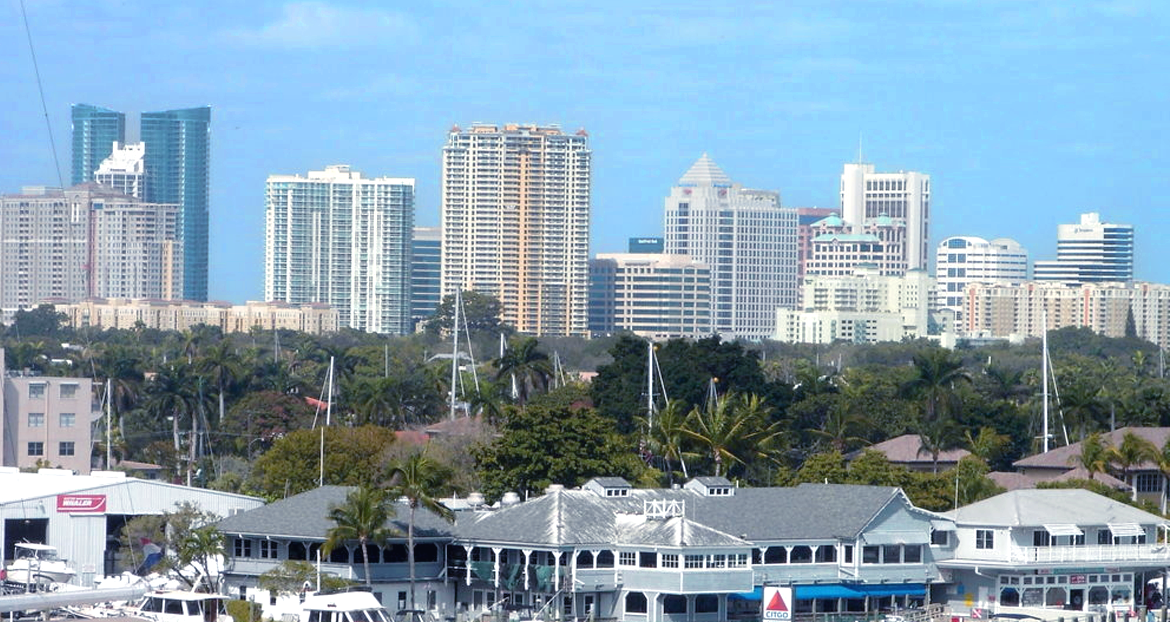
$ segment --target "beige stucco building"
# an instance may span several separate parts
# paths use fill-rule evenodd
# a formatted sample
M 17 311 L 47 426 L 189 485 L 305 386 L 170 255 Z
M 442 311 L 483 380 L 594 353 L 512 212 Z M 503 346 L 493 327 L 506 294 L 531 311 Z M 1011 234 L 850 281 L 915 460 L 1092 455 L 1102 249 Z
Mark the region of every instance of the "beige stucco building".
M 92 395 L 92 381 L 88 378 L 71 378 L 9 374 L 4 362 L 4 350 L 0 347 L 0 464 L 7 467 L 32 468 L 40 463 L 87 474 L 90 469 L 91 441 L 91 424 L 95 416 Z
M 90 299 L 75 303 L 59 303 L 50 300 L 58 312 L 66 314 L 67 324 L 75 328 L 90 326 L 105 328 L 133 329 L 137 327 L 181 331 L 202 324 L 219 327 L 224 333 L 247 332 L 256 327 L 265 330 L 290 330 L 312 334 L 317 334 L 338 331 L 338 310 L 321 303 L 292 304 L 279 302 L 260 302 L 250 301 L 243 305 L 219 302 L 113 299 Z

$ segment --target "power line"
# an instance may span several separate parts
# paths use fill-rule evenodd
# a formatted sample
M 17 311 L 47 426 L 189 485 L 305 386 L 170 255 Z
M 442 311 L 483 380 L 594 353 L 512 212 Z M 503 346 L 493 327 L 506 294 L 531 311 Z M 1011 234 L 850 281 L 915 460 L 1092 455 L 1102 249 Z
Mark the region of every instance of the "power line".
M 31 57 L 45 120 L 59 186 L 64 189 L 64 184 L 52 130 L 41 78 L 29 26 L 24 0 L 20 0 L 20 4 L 22 16 Z

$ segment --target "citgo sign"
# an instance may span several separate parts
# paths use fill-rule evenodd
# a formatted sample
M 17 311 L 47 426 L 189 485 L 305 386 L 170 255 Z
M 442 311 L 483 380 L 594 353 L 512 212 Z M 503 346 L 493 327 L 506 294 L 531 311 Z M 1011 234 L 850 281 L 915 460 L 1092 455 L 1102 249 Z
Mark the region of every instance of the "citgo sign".
M 762 609 L 762 620 L 767 621 L 788 622 L 792 620 L 791 608 L 793 595 L 793 590 L 789 587 L 773 587 L 765 586 L 763 590 Z

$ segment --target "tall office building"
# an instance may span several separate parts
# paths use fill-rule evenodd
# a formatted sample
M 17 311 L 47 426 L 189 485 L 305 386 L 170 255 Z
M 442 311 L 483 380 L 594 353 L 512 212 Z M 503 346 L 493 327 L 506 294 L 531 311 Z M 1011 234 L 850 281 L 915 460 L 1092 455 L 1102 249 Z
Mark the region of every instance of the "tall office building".
M 964 293 L 968 284 L 978 282 L 987 283 L 1002 282 L 1017 284 L 1028 280 L 1028 252 L 1017 241 L 1006 238 L 998 238 L 991 241 L 971 236 L 954 236 L 943 240 L 937 247 L 936 262 L 937 288 L 935 301 L 937 308 L 954 310 L 957 319 L 961 320 L 964 303 Z
M 440 227 L 416 227 L 413 233 L 411 267 L 411 319 L 416 323 L 433 315 L 441 301 L 441 283 L 442 235 Z
M 501 302 L 502 320 L 519 331 L 535 335 L 587 335 L 591 158 L 586 131 L 566 135 L 556 126 L 476 124 L 467 129 L 452 128 L 443 151 L 442 186 L 442 291 L 445 296 L 460 288 L 492 295 Z
M 754 339 L 768 338 L 774 333 L 776 307 L 794 307 L 797 302 L 797 212 L 781 207 L 779 192 L 746 189 L 735 183 L 704 153 L 684 175 L 665 200 L 665 246 L 667 255 L 687 255 L 711 268 L 713 331 L 727 336 Z
M 1036 261 L 1034 268 L 1034 278 L 1039 281 L 1059 281 L 1071 284 L 1118 281 L 1123 282 L 1133 281 L 1134 229 L 1132 225 L 1107 223 L 1101 221 L 1098 213 L 1083 213 L 1078 224 L 1058 224 L 1057 239 L 1057 259 L 1053 261 Z
M 29 309 L 46 300 L 75 301 L 92 297 L 181 298 L 182 247 L 177 238 L 177 206 L 146 203 L 90 181 L 67 189 L 28 188 L 21 194 L 0 197 L 0 309 L 6 317 L 20 309 Z
M 904 224 L 904 241 L 899 242 L 904 246 L 905 262 L 908 270 L 927 268 L 930 212 L 930 176 L 919 172 L 877 173 L 872 164 L 860 163 L 846 163 L 844 167 L 840 183 L 841 217 L 852 229 L 852 233 L 863 233 L 868 221 L 882 216 Z
M 71 184 L 75 185 L 93 180 L 93 175 L 103 160 L 111 155 L 114 143 L 125 143 L 125 114 L 104 108 L 86 104 L 74 104 L 71 108 L 72 132 L 72 171 Z
M 798 221 L 797 244 L 797 282 L 801 282 L 806 272 L 806 265 L 810 258 L 812 250 L 812 240 L 815 235 L 813 225 L 829 217 L 838 215 L 838 209 L 811 207 L 797 207 L 796 209 Z
M 208 287 L 210 127 L 211 108 L 205 107 L 141 113 L 141 140 L 145 146 L 145 198 L 148 202 L 174 204 L 180 206 L 180 233 L 184 249 L 184 291 L 187 298 L 194 300 L 206 300 Z
M 685 338 L 701 338 L 711 334 L 710 268 L 683 255 L 628 253 L 599 254 L 590 264 L 591 289 L 589 315 L 591 332 L 595 334 L 611 334 L 618 331 L 629 331 L 641 336 L 656 339 Z
M 316 302 L 327 303 L 337 309 L 341 326 L 374 333 L 405 334 L 411 330 L 410 285 L 410 251 L 413 228 L 415 179 L 409 178 L 366 178 L 346 165 L 336 165 L 302 175 L 273 175 L 268 178 L 266 191 L 265 300 L 298 304 Z
M 145 196 L 144 188 L 145 182 L 145 147 L 143 143 L 128 144 L 114 143 L 112 154 L 103 161 L 93 175 L 94 182 L 113 188 L 126 195 L 141 199 Z

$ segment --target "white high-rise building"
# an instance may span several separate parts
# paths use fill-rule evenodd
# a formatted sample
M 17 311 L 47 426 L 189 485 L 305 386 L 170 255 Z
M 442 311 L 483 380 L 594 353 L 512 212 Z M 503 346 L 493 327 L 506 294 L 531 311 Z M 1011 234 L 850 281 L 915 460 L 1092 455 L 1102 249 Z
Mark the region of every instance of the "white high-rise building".
M 380 177 L 367 178 L 347 165 L 334 165 L 305 175 L 270 175 L 266 184 L 265 300 L 299 304 L 315 302 L 326 303 L 337 309 L 341 326 L 374 333 L 405 334 L 412 329 L 410 317 L 410 263 L 414 213 L 415 180 L 411 178 Z
M 912 270 L 898 276 L 883 275 L 877 265 L 858 265 L 853 274 L 832 276 L 805 276 L 802 286 L 802 310 L 777 309 L 774 340 L 789 343 L 831 343 L 841 340 L 857 343 L 872 343 L 925 337 L 929 330 L 929 306 L 934 280 L 923 270 Z
M 17 310 L 32 308 L 44 301 L 73 302 L 87 298 L 127 296 L 156 299 L 182 299 L 183 253 L 177 230 L 178 207 L 174 205 L 146 203 L 94 182 L 87 182 L 65 190 L 53 188 L 26 188 L 21 194 L 0 196 L 0 311 L 6 318 Z
M 793 308 L 797 302 L 797 210 L 781 208 L 779 192 L 746 189 L 735 183 L 704 153 L 684 175 L 665 200 L 665 249 L 667 254 L 687 255 L 711 268 L 712 327 L 714 331 L 728 337 L 763 339 L 774 333 L 776 308 Z
M 441 214 L 442 242 L 442 294 L 449 295 L 461 288 L 495 296 L 501 303 L 503 321 L 523 333 L 538 335 L 586 335 L 588 331 L 589 234 L 591 201 L 591 155 L 585 130 L 566 135 L 557 126 L 476 124 L 466 129 L 452 128 L 443 151 Z
M 599 253 L 591 263 L 590 331 L 596 334 L 611 334 L 617 331 L 627 331 L 652 339 L 699 338 L 711 335 L 710 270 L 706 265 L 693 261 L 689 256 L 643 253 Z
M 145 196 L 145 143 L 122 144 L 114 141 L 111 155 L 105 159 L 94 173 L 94 182 L 111 187 L 126 195 L 141 199 Z
M 1028 280 L 1028 252 L 1017 241 L 1007 238 L 999 238 L 989 241 L 982 238 L 970 236 L 952 236 L 939 243 L 936 256 L 936 273 L 937 289 L 935 301 L 938 308 L 954 310 L 957 319 L 961 321 L 964 304 L 964 293 L 968 284 L 978 282 L 987 283 L 1002 282 L 1017 284 Z
M 1057 235 L 1057 261 L 1035 261 L 1034 274 L 1037 281 L 1059 281 L 1071 284 L 1118 281 L 1123 282 L 1133 281 L 1134 243 L 1134 229 L 1132 225 L 1101 222 L 1099 213 L 1083 213 L 1078 224 L 1059 224 Z
M 921 172 L 906 171 L 891 173 L 875 173 L 874 165 L 865 163 L 846 163 L 841 178 L 840 192 L 841 204 L 841 217 L 852 229 L 854 234 L 863 234 L 869 220 L 885 217 L 904 223 L 904 236 L 905 261 L 908 270 L 927 269 L 930 210 L 930 176 Z

